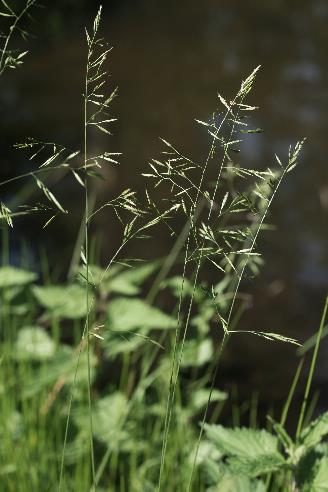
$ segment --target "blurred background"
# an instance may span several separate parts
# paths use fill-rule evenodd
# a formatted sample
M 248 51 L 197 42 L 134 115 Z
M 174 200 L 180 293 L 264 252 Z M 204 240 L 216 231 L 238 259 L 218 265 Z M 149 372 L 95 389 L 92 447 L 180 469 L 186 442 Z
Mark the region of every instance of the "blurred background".
M 120 167 L 110 169 L 106 183 L 99 186 L 98 195 L 103 200 L 128 187 L 144 190 L 144 180 L 140 174 L 146 170 L 147 162 L 162 151 L 160 136 L 177 145 L 196 160 L 203 156 L 208 143 L 194 119 L 208 120 L 216 106 L 217 90 L 228 99 L 237 91 L 241 80 L 258 65 L 262 66 L 249 102 L 261 108 L 253 117 L 253 126 L 263 128 L 265 132 L 246 140 L 242 148 L 244 161 L 254 168 L 261 169 L 274 163 L 274 153 L 286 157 L 289 144 L 304 136 L 308 138 L 299 167 L 285 180 L 271 211 L 270 221 L 277 229 L 265 233 L 258 245 L 266 261 L 261 276 L 242 288 L 252 296 L 249 308 L 242 320 L 242 328 L 276 332 L 304 340 L 317 330 L 328 284 L 328 174 L 327 170 L 328 98 L 327 84 L 328 4 L 325 0 L 272 1 L 188 0 L 155 2 L 151 0 L 109 0 L 104 3 L 103 34 L 114 48 L 109 58 L 112 88 L 118 85 L 119 95 L 112 107 L 113 117 L 118 117 L 113 137 L 95 140 L 94 147 L 113 152 L 123 152 Z M 1 122 L 1 180 L 31 169 L 30 164 L 12 146 L 30 136 L 78 149 L 81 145 L 83 104 L 82 97 L 86 51 L 83 27 L 90 25 L 98 7 L 94 0 L 56 0 L 33 12 L 36 20 L 29 29 L 34 36 L 28 44 L 29 54 L 22 69 L 6 73 L 1 82 L 0 100 Z M 218 383 L 218 387 L 238 385 L 238 399 L 256 390 L 263 405 L 284 399 L 298 361 L 294 348 L 247 337 L 231 342 Z M 46 251 L 52 267 L 61 277 L 68 266 L 80 224 L 83 199 L 78 188 L 70 180 L 53 183 L 57 194 L 71 213 L 57 220 L 44 232 L 40 226 L 45 222 L 37 216 L 17 220 L 11 240 L 12 261 L 17 263 L 22 241 L 28 244 L 30 252 L 37 265 L 41 244 Z M 322 344 L 315 384 L 321 393 L 320 405 L 325 406 L 328 400 L 328 339 Z M 29 196 L 29 184 L 9 188 L 2 198 L 13 210 L 19 202 L 38 200 L 36 196 Z M 102 234 L 102 246 L 105 253 L 112 250 L 118 238 L 114 223 L 103 218 L 96 226 Z M 163 235 L 149 243 L 149 256 L 159 257 L 167 253 L 171 239 Z M 142 256 L 143 243 L 129 254 Z

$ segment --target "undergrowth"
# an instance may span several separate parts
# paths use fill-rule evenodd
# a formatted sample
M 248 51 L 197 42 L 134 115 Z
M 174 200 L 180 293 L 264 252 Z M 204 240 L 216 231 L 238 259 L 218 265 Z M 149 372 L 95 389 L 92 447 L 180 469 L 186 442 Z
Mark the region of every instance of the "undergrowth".
M 111 106 L 118 89 L 108 90 L 107 57 L 111 49 L 100 35 L 101 7 L 90 30 L 86 30 L 86 52 L 83 134 L 81 149 L 70 149 L 61 144 L 30 138 L 15 146 L 28 160 L 27 172 L 0 182 L 1 194 L 10 183 L 28 180 L 45 200 L 37 205 L 22 204 L 14 210 L 1 200 L 2 264 L 0 271 L 1 374 L 0 489 L 8 491 L 213 491 L 324 491 L 328 481 L 328 451 L 323 439 L 328 433 L 328 412 L 311 422 L 312 407 L 309 398 L 320 341 L 326 330 L 327 300 L 318 333 L 298 351 L 303 356 L 314 347 L 303 402 L 293 437 L 284 428 L 303 365 L 301 358 L 280 418 L 269 417 L 265 430 L 258 428 L 256 399 L 249 398 L 250 427 L 225 427 L 218 423 L 224 407 L 229 405 L 229 394 L 216 388 L 222 357 L 231 337 L 257 336 L 271 341 L 300 345 L 298 341 L 282 334 L 243 330 L 241 318 L 248 304 L 241 290 L 244 280 L 259 275 L 263 262 L 258 246 L 258 237 L 267 227 L 268 213 L 282 183 L 298 162 L 303 140 L 290 147 L 285 158 L 275 155 L 271 166 L 262 170 L 243 167 L 240 150 L 243 138 L 260 138 L 261 129 L 252 127 L 250 115 L 258 109 L 247 102 L 259 68 L 253 70 L 233 96 L 227 99 L 218 94 L 217 107 L 208 121 L 195 120 L 209 141 L 208 153 L 203 162 L 196 161 L 175 145 L 162 138 L 163 151 L 160 157 L 152 159 L 145 174 L 145 196 L 138 197 L 129 187 L 103 204 L 91 195 L 92 181 L 102 178 L 103 166 L 118 165 L 120 153 L 105 151 L 94 156 L 92 142 L 95 132 L 111 135 L 112 116 Z M 40 272 L 35 272 L 22 250 L 21 264 L 9 265 L 10 230 L 22 215 L 42 214 L 46 230 L 60 214 L 70 213 L 47 182 L 59 171 L 61 179 L 73 178 L 84 194 L 80 231 L 74 248 L 67 282 L 59 284 L 54 280 L 46 257 L 40 259 Z M 16 34 L 29 37 L 20 24 L 35 6 L 34 0 L 28 0 L 20 12 L 3 0 L 3 15 L 10 24 L 1 50 L 0 73 L 19 66 L 27 53 L 10 49 Z M 121 227 L 121 244 L 104 265 L 99 265 L 96 240 L 92 234 L 91 223 L 106 209 Z M 167 257 L 156 260 L 128 258 L 130 241 L 147 241 L 160 228 L 165 228 L 172 239 L 172 248 Z M 155 188 L 162 188 L 162 201 L 153 198 Z

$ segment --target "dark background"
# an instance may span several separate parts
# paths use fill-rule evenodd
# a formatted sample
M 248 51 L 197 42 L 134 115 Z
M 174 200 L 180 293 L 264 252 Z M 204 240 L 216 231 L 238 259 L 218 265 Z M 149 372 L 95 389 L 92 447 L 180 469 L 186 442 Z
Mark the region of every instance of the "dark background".
M 246 141 L 242 149 L 245 162 L 259 169 L 274 164 L 274 153 L 286 156 L 289 144 L 304 136 L 308 138 L 299 166 L 284 183 L 271 211 L 270 222 L 276 225 L 276 231 L 265 233 L 259 245 L 266 261 L 261 277 L 243 288 L 252 294 L 252 304 L 242 321 L 242 328 L 277 332 L 304 340 L 318 328 L 328 281 L 327 215 L 328 207 L 327 139 L 328 129 L 327 55 L 328 35 L 328 4 L 325 0 L 271 1 L 252 1 L 184 0 L 178 1 L 119 0 L 104 2 L 103 34 L 114 48 L 109 59 L 112 87 L 119 86 L 119 97 L 113 105 L 113 116 L 119 117 L 113 138 L 94 140 L 93 147 L 123 152 L 120 167 L 109 171 L 107 184 L 98 190 L 100 199 L 105 199 L 128 187 L 143 189 L 144 182 L 141 176 L 150 158 L 159 154 L 162 148 L 159 135 L 176 144 L 195 159 L 203 155 L 207 142 L 193 118 L 208 119 L 216 105 L 217 90 L 228 99 L 238 88 L 241 80 L 258 65 L 262 65 L 250 102 L 261 107 L 254 117 L 254 127 L 264 128 L 265 132 Z M 60 142 L 75 149 L 81 146 L 82 130 L 82 97 L 85 57 L 84 26 L 90 25 L 98 7 L 95 1 L 65 0 L 44 3 L 45 8 L 34 10 L 35 22 L 29 28 L 34 35 L 28 46 L 30 52 L 22 69 L 5 74 L 1 81 L 0 101 L 1 121 L 1 179 L 26 170 L 29 166 L 18 152 L 11 149 L 12 144 L 29 136 Z M 219 386 L 238 383 L 241 397 L 257 389 L 263 401 L 284 399 L 298 360 L 294 348 L 246 337 L 239 341 L 233 341 L 227 354 Z M 42 219 L 35 217 L 17 221 L 12 241 L 13 261 L 17 261 L 21 240 L 28 241 L 33 258 L 37 261 L 39 244 L 44 244 L 52 267 L 60 273 L 67 268 L 80 222 L 83 203 L 77 187 L 68 182 L 58 184 L 56 191 L 71 213 L 69 217 L 62 217 L 44 232 L 41 228 Z M 320 406 L 326 406 L 325 384 L 327 379 L 328 344 L 323 342 L 315 381 L 321 392 Z M 111 251 L 117 240 L 117 231 L 110 221 L 103 219 L 97 225 L 103 236 L 103 249 Z M 32 202 L 28 186 L 9 190 L 6 199 L 13 207 L 26 196 Z M 170 243 L 160 236 L 149 245 L 149 254 L 154 257 L 164 255 Z

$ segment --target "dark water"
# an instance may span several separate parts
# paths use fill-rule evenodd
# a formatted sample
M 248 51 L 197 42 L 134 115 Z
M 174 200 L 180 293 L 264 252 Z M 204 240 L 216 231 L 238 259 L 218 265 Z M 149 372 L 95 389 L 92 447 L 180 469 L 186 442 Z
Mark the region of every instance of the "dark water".
M 260 245 L 266 262 L 261 278 L 250 287 L 254 305 L 244 316 L 243 327 L 283 333 L 304 340 L 317 329 L 328 283 L 328 174 L 327 170 L 328 100 L 327 81 L 328 3 L 323 0 L 285 2 L 281 0 L 244 2 L 240 1 L 189 0 L 160 2 L 146 1 L 109 2 L 105 7 L 104 34 L 115 48 L 110 59 L 113 86 L 119 85 L 119 96 L 112 109 L 119 118 L 114 137 L 108 142 L 112 151 L 123 151 L 121 168 L 109 172 L 107 185 L 99 190 L 102 200 L 126 186 L 143 189 L 141 173 L 149 159 L 161 151 L 159 135 L 177 144 L 196 159 L 204 154 L 206 143 L 193 118 L 207 119 L 215 108 L 217 90 L 228 98 L 236 91 L 241 80 L 257 65 L 262 65 L 250 103 L 260 106 L 253 125 L 265 129 L 264 133 L 246 141 L 242 149 L 245 163 L 260 168 L 274 163 L 274 153 L 285 156 L 289 145 L 304 136 L 308 137 L 299 168 L 285 182 L 273 207 L 270 219 L 278 230 L 266 234 Z M 83 10 L 73 3 L 68 16 L 59 16 L 60 36 L 51 29 L 32 41 L 31 54 L 24 69 L 3 79 L 1 92 L 2 120 L 2 150 L 4 157 L 1 174 L 9 175 L 25 165 L 17 155 L 3 149 L 27 135 L 56 140 L 78 148 L 81 137 L 83 66 L 85 59 L 83 32 L 76 25 L 87 23 L 86 12 L 94 7 L 92 2 Z M 225 362 L 224 382 L 238 381 L 242 391 L 257 387 L 264 398 L 282 398 L 297 362 L 293 349 L 247 338 L 232 343 Z M 82 201 L 78 194 L 72 194 L 71 182 L 57 190 L 72 210 L 72 221 L 62 220 L 47 231 L 47 240 L 37 232 L 39 225 L 37 219 L 27 224 L 18 223 L 18 236 L 46 241 L 50 257 L 68 259 L 77 231 Z M 111 250 L 117 234 L 111 223 L 99 222 L 104 235 L 104 249 Z M 328 344 L 324 343 L 317 377 L 318 385 L 327 380 L 327 362 Z M 165 253 L 167 243 L 162 239 L 151 247 L 154 255 Z M 104 140 L 94 142 L 95 148 L 103 147 Z M 39 23 L 47 11 L 38 14 Z

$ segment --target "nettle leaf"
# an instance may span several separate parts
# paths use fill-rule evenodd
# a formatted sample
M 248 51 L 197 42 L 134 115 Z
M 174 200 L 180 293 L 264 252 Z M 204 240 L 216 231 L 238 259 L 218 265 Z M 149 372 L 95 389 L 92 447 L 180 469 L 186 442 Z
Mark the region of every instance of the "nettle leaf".
M 192 392 L 190 401 L 190 405 L 193 411 L 198 411 L 207 405 L 210 392 L 210 390 L 205 388 L 199 388 L 201 389 L 193 390 Z M 211 402 L 224 401 L 226 400 L 228 396 L 226 392 L 220 391 L 214 388 L 211 395 Z
M 140 299 L 131 299 L 120 297 L 110 302 L 108 309 L 108 315 L 107 319 L 109 330 L 120 331 L 131 330 L 137 328 L 160 329 L 168 329 L 176 327 L 176 320 L 158 309 L 149 305 Z
M 199 367 L 207 363 L 212 359 L 213 353 L 213 346 L 212 341 L 208 338 L 200 342 L 197 340 L 189 340 L 185 342 L 181 364 L 182 367 L 189 367 L 193 366 L 195 367 Z
M 273 472 L 281 468 L 285 464 L 284 459 L 281 455 L 263 455 L 255 459 L 243 457 L 233 457 L 229 458 L 228 462 L 229 466 L 233 473 L 241 474 L 250 477 L 254 478 L 260 475 Z
M 197 464 L 201 464 L 202 471 L 206 477 L 207 482 L 211 484 L 215 484 L 219 482 L 223 474 L 222 470 L 226 467 L 222 463 L 218 463 L 216 460 L 206 457 L 203 460 L 201 454 L 200 460 L 197 455 Z M 210 491 L 215 491 L 216 487 L 208 489 Z M 207 442 L 204 444 L 212 444 Z
M 159 262 L 151 262 L 141 266 L 128 268 L 129 269 L 122 271 L 124 266 L 117 264 L 112 266 L 106 271 L 98 267 L 93 265 L 89 267 L 89 282 L 97 286 L 105 293 L 112 293 L 128 295 L 137 295 L 140 291 L 140 285 L 158 268 Z M 85 266 L 80 270 L 81 278 L 85 279 L 86 275 Z
M 312 492 L 327 492 L 328 490 L 328 457 L 324 456 L 319 462 L 316 474 L 311 486 L 308 490 Z M 304 491 L 305 492 L 305 488 Z
M 320 443 L 323 437 L 328 434 L 328 412 L 327 411 L 309 425 L 308 427 L 304 429 L 300 437 L 301 446 L 302 445 L 306 446 L 307 448 L 312 447 Z
M 193 318 L 191 322 L 192 326 L 195 326 L 201 335 L 205 335 L 209 332 L 210 328 L 210 323 L 216 313 L 215 307 L 212 302 L 206 302 L 206 301 L 201 303 L 199 309 L 199 313 Z
M 322 461 L 328 459 L 328 448 L 327 444 L 320 444 L 308 450 L 305 450 L 305 452 L 301 457 L 297 465 L 296 473 L 296 477 L 297 485 L 302 492 L 309 492 L 313 491 L 313 484 L 317 476 L 322 465 Z M 326 479 L 324 484 L 328 483 L 328 480 Z M 326 490 L 318 488 L 319 491 Z M 319 479 L 320 481 L 320 474 Z
M 217 445 L 217 446 L 229 459 L 232 469 L 239 473 L 253 477 L 276 470 L 284 464 L 285 460 L 278 450 L 278 441 L 277 437 L 264 430 L 258 430 L 243 428 L 237 428 L 231 429 L 218 425 L 211 425 L 205 424 L 205 428 L 208 438 Z
M 10 440 L 15 440 L 21 437 L 23 429 L 23 420 L 22 416 L 19 412 L 14 410 L 7 414 L 5 414 L 5 419 L 2 415 L 2 420 L 0 430 L 0 438 L 2 439 L 10 437 Z
M 209 439 L 213 442 L 228 455 L 246 457 L 256 457 L 265 454 L 271 454 L 276 452 L 278 448 L 278 441 L 276 437 L 264 430 L 256 430 L 245 428 L 226 428 L 220 425 L 211 425 L 205 424 L 205 429 Z
M 266 488 L 262 481 L 258 481 L 252 480 L 245 476 L 241 475 L 233 474 L 225 472 L 217 485 L 209 489 L 209 492 L 265 492 Z
M 137 295 L 140 291 L 139 287 L 124 277 L 125 276 L 120 274 L 106 282 L 105 286 L 103 286 L 103 290 L 108 293 L 110 292 L 123 295 L 132 296 Z
M 14 354 L 16 359 L 23 360 L 47 360 L 52 358 L 55 353 L 56 349 L 55 343 L 43 328 L 36 326 L 31 326 L 29 327 L 25 327 L 20 330 L 15 345 L 15 350 Z
M 119 354 L 132 352 L 136 350 L 140 347 L 145 343 L 145 339 L 140 336 L 135 336 L 135 333 L 128 332 L 130 333 L 123 332 L 117 333 L 113 333 L 106 332 L 104 335 L 104 341 L 101 343 L 104 349 L 107 356 L 112 359 L 119 355 Z
M 140 285 L 152 274 L 157 270 L 161 262 L 155 261 L 153 262 L 148 262 L 136 267 L 132 267 L 120 275 L 122 277 L 126 280 L 136 285 Z
M 181 293 L 184 297 L 188 296 L 193 297 L 196 302 L 200 302 L 204 297 L 202 290 L 197 286 L 194 288 L 193 284 L 186 278 L 184 278 L 181 276 L 174 276 L 162 282 L 161 287 L 166 288 L 167 287 L 171 289 L 172 293 L 176 298 L 180 299 Z M 183 286 L 183 291 L 181 290 Z
M 25 285 L 31 283 L 36 280 L 37 276 L 35 273 L 11 266 L 5 266 L 0 268 L 0 288 L 6 288 L 16 286 L 20 286 Z
M 75 385 L 75 399 L 79 396 L 77 389 L 83 387 L 86 389 L 88 386 L 88 366 L 90 366 L 91 374 L 91 381 L 93 381 L 95 374 L 95 368 L 97 361 L 95 354 L 91 353 L 89 358 L 86 350 L 76 351 L 67 345 L 61 345 L 57 350 L 55 354 L 49 361 L 45 361 L 43 365 L 35 371 L 32 378 L 28 381 L 24 383 L 22 394 L 22 398 L 29 398 L 40 392 L 44 389 L 52 390 L 60 380 L 63 385 Z M 76 373 L 77 363 L 78 368 Z
M 93 436 L 99 441 L 111 447 L 111 449 L 116 448 L 119 442 L 123 437 L 123 425 L 128 412 L 128 402 L 126 397 L 123 393 L 117 392 L 112 395 L 104 397 L 97 401 L 93 408 L 92 419 L 93 417 Z M 89 420 L 89 411 L 87 407 L 82 410 L 78 410 L 74 415 L 74 420 L 77 426 L 83 431 L 88 432 Z
M 117 274 L 107 281 L 105 288 L 112 292 L 128 295 L 137 295 L 140 291 L 140 287 L 147 279 L 159 266 L 159 262 L 147 262 L 147 263 L 137 267 L 131 267 L 124 271 Z
M 61 318 L 75 319 L 79 319 L 86 316 L 87 311 L 85 295 L 85 289 L 79 285 L 71 285 L 67 286 L 33 286 L 32 291 L 39 304 L 43 307 L 53 316 Z

